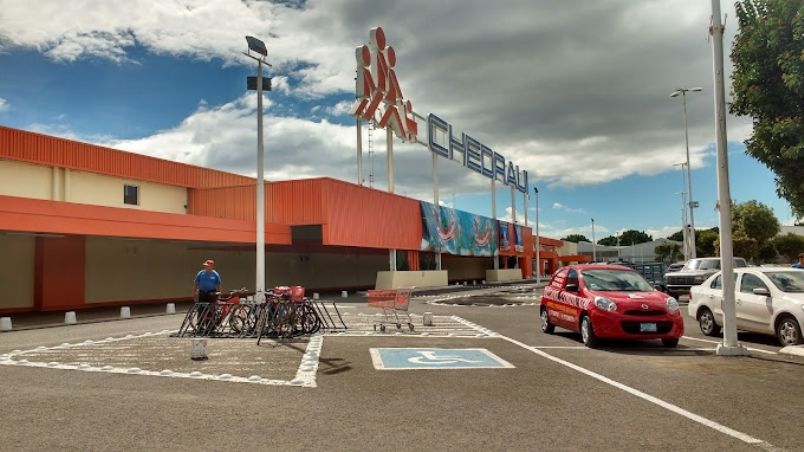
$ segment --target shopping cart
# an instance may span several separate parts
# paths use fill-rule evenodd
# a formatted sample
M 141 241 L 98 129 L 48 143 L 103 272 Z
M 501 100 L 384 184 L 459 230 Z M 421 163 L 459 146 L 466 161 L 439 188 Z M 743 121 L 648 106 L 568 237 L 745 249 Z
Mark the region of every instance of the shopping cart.
M 414 326 L 408 311 L 410 299 L 413 289 L 413 287 L 406 288 L 379 290 L 369 290 L 367 295 L 368 299 L 368 307 L 373 308 L 382 309 L 383 315 L 381 319 L 375 320 L 373 325 L 375 332 L 378 328 L 384 332 L 387 324 L 395 324 L 397 329 L 401 329 L 403 323 L 406 323 L 410 331 L 414 331 Z M 407 318 L 407 323 L 400 319 L 400 315 Z

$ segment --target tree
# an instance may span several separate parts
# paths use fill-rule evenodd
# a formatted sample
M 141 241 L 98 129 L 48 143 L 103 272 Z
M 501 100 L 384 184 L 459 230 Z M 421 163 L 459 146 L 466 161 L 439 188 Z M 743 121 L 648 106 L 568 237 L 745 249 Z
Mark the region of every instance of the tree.
M 749 261 L 754 261 L 758 255 L 759 249 L 758 242 L 756 239 L 749 237 L 742 231 L 735 231 L 732 237 L 733 255 L 736 257 L 742 257 Z
M 620 236 L 620 245 L 627 245 L 638 244 L 652 241 L 653 240 L 652 236 L 648 235 L 643 231 L 637 231 L 631 229 L 623 232 Z
M 670 240 L 674 241 L 683 242 L 683 230 L 680 230 L 667 237 L 669 241 Z
M 560 240 L 577 243 L 582 241 L 586 242 L 590 242 L 590 240 L 583 235 L 579 234 L 570 234 Z
M 696 233 L 696 252 L 698 257 L 713 257 L 719 255 L 717 244 L 719 243 L 719 235 L 718 228 L 713 228 Z
M 780 224 L 769 207 L 755 200 L 751 200 L 744 203 L 737 204 L 732 211 L 732 219 L 734 230 L 744 232 L 746 236 L 755 239 L 760 247 L 779 233 L 780 229 Z
M 799 217 L 804 216 L 804 150 L 804 109 L 801 104 L 804 97 L 804 20 L 804 3 L 800 0 L 743 0 L 735 3 L 739 27 L 731 53 L 734 68 L 732 76 L 733 100 L 729 108 L 732 114 L 753 117 L 753 131 L 751 137 L 745 141 L 747 153 L 764 164 L 775 173 L 777 193 L 790 203 L 794 214 Z
M 804 237 L 791 233 L 786 233 L 788 234 L 778 236 L 771 240 L 778 253 L 786 258 L 788 262 L 792 262 L 796 261 L 798 254 L 804 251 Z
M 655 247 L 656 259 L 661 262 L 673 262 L 679 260 L 683 258 L 679 245 L 671 244 L 665 245 L 659 245 Z
M 616 237 L 612 235 L 599 240 L 596 242 L 600 245 L 607 246 L 617 246 L 618 242 L 617 237 Z
M 772 240 L 780 230 L 780 226 L 771 209 L 763 204 L 755 200 L 751 200 L 744 203 L 736 204 L 732 210 L 732 218 L 733 230 L 732 239 L 734 256 L 742 257 L 748 260 L 759 262 L 772 259 L 777 255 L 772 246 Z M 719 254 L 719 236 L 713 232 L 715 239 L 713 246 L 715 254 Z

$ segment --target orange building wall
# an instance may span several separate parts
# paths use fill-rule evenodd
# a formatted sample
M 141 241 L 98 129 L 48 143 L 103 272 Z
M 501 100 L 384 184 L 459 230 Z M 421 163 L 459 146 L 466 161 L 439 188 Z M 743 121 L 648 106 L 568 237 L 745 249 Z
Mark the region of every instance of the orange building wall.
M 324 230 L 324 244 L 399 249 L 416 250 L 420 248 L 422 231 L 420 203 L 416 200 L 349 183 L 327 179 L 323 194 L 327 221 Z
M 254 223 L 236 220 L 157 212 L 135 211 L 128 209 L 97 206 L 63 202 L 0 196 L 0 230 L 119 237 L 188 240 L 251 243 L 255 242 L 256 227 Z M 266 243 L 291 244 L 290 228 L 284 225 L 268 224 L 266 228 Z
M 180 163 L 51 136 L 0 126 L 0 158 L 80 170 L 147 181 L 193 188 L 230 186 L 254 183 L 254 179 L 234 174 Z
M 66 236 L 57 238 L 41 237 L 36 237 L 36 269 L 34 295 L 34 308 L 42 311 L 64 309 L 84 304 L 85 286 L 85 238 L 81 236 Z

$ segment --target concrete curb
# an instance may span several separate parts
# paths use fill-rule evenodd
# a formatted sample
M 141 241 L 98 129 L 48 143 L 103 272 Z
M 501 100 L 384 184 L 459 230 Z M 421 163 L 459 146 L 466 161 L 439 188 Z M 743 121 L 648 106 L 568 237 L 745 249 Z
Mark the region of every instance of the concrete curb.
M 794 346 L 786 346 L 779 350 L 779 354 L 784 354 L 797 356 L 804 357 L 804 345 L 798 345 Z

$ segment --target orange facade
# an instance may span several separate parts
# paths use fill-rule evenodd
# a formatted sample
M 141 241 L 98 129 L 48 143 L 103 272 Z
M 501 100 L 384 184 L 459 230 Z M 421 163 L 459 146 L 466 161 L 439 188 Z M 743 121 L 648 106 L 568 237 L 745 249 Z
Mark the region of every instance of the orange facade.
M 85 237 L 93 236 L 249 244 L 255 242 L 255 219 L 256 181 L 252 178 L 0 126 L 0 160 L 10 160 L 186 188 L 187 197 L 186 214 L 149 211 L 133 208 L 114 207 L 0 195 L 0 231 L 62 235 L 65 240 L 51 240 L 47 237 L 36 237 L 36 259 L 35 309 L 44 310 L 76 305 L 76 300 L 82 300 L 84 287 L 74 281 L 83 281 L 83 253 Z M 330 178 L 316 178 L 301 180 L 265 182 L 266 243 L 281 248 L 293 245 L 292 227 L 320 225 L 321 241 L 319 246 L 367 248 L 376 250 L 395 249 L 406 251 L 411 269 L 418 269 L 422 232 L 421 206 L 417 200 Z M 501 255 L 516 256 L 525 277 L 530 277 L 534 238 L 530 228 L 523 228 L 524 252 L 501 250 Z M 69 273 L 62 269 L 63 256 L 72 256 Z

